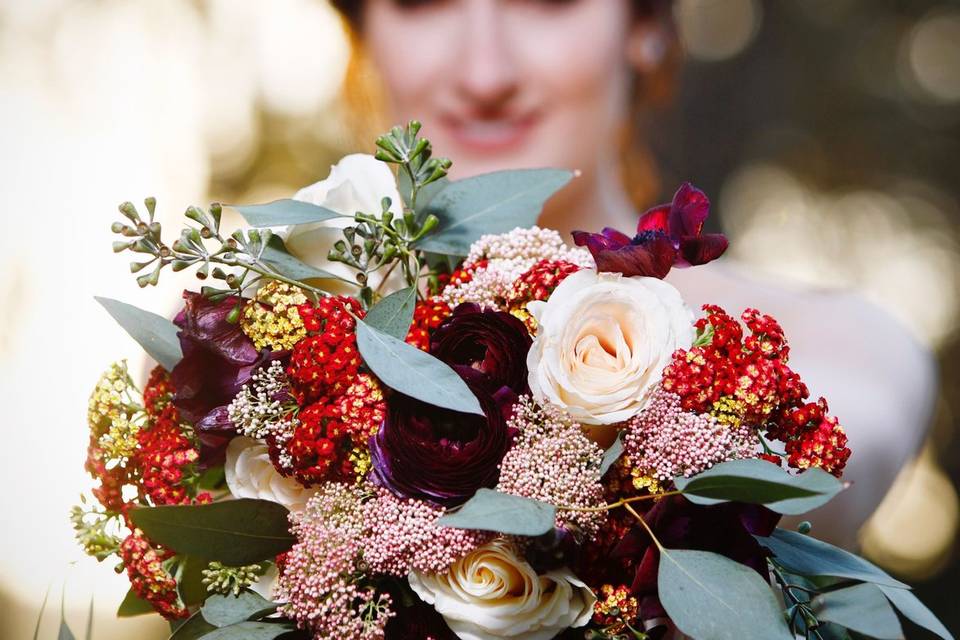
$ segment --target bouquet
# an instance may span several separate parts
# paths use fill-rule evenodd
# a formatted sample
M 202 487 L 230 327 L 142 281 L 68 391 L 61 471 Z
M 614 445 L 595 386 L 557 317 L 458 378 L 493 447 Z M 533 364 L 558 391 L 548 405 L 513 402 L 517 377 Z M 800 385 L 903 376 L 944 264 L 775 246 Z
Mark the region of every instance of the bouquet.
M 574 175 L 560 169 L 505 171 L 450 182 L 450 160 L 437 158 L 413 121 L 377 139 L 375 156 L 346 156 L 323 181 L 286 200 L 235 208 L 249 225 L 228 233 L 221 225 L 222 205 L 186 209 L 187 223 L 170 245 L 147 198 L 144 213 L 125 202 L 114 250 L 142 255 L 130 265 L 141 287 L 156 284 L 163 271 L 192 269 L 206 286 L 183 294 L 183 307 L 172 321 L 114 300 L 99 301 L 157 364 L 141 388 L 123 361 L 109 366 L 90 396 L 87 469 L 98 484 L 71 514 L 78 541 L 97 560 L 114 559 L 131 584 L 118 616 L 156 611 L 171 622 L 171 638 L 459 639 L 753 639 L 903 637 L 899 615 L 945 638 L 953 637 L 903 583 L 855 555 L 812 538 L 808 522 L 795 531 L 776 527 L 782 514 L 797 515 L 820 506 L 846 487 L 839 479 L 851 453 L 842 426 L 789 365 L 788 341 L 776 319 L 749 308 L 736 316 L 709 304 L 696 315 L 664 277 L 673 268 L 705 264 L 725 252 L 725 236 L 703 233 L 709 199 L 686 183 L 671 202 L 644 213 L 633 237 L 612 229 L 574 233 L 571 247 L 556 232 L 534 226 L 544 202 Z

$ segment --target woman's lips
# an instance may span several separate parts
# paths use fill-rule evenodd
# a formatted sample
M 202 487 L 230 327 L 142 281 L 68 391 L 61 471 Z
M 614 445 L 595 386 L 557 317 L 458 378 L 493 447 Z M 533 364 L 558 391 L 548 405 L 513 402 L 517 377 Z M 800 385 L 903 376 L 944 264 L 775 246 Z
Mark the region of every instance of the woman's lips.
M 451 138 L 459 145 L 469 150 L 484 153 L 494 153 L 514 149 L 522 144 L 527 138 L 538 120 L 534 113 L 520 117 L 488 118 L 479 119 L 452 117 L 441 118 L 441 122 Z

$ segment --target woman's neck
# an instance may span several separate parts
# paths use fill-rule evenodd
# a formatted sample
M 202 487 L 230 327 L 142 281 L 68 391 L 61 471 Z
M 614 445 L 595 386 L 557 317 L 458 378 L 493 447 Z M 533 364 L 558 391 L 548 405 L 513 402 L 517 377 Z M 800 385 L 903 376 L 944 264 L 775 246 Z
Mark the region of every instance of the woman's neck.
M 616 162 L 611 158 L 602 158 L 592 171 L 585 171 L 576 176 L 567 187 L 550 199 L 537 221 L 540 226 L 557 230 L 566 241 L 570 243 L 570 233 L 575 230 L 596 232 L 605 227 L 613 227 L 631 236 L 637 223 L 637 214 L 624 187 Z

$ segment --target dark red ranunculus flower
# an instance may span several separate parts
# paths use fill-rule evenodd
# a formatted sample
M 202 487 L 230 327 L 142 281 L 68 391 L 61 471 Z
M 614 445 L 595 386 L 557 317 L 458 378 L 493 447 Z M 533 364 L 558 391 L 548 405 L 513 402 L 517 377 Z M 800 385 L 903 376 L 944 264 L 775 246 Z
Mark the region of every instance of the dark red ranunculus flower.
M 449 365 L 466 365 L 484 374 L 495 389 L 505 385 L 519 395 L 528 391 L 526 358 L 532 341 L 522 321 L 507 312 L 494 310 L 485 310 L 473 303 L 462 303 L 453 312 L 431 335 L 430 353 Z
M 453 506 L 468 500 L 480 487 L 493 487 L 499 478 L 499 463 L 512 443 L 515 432 L 506 425 L 506 414 L 516 397 L 508 388 L 504 387 L 494 392 L 483 374 L 466 366 L 454 365 L 455 369 L 478 399 L 485 416 L 462 413 L 437 407 L 401 394 L 393 394 L 388 401 L 387 415 L 377 434 L 370 439 L 373 479 L 400 497 L 423 499 L 446 506 Z
M 201 442 L 200 463 L 205 466 L 221 462 L 226 445 L 235 434 L 235 430 L 227 415 L 227 407 L 258 367 L 278 355 L 270 352 L 259 353 L 253 343 L 242 331 L 238 323 L 227 322 L 227 316 L 240 300 L 236 297 L 230 297 L 218 302 L 212 302 L 198 293 L 184 291 L 185 307 L 173 320 L 182 330 L 178 333 L 183 357 L 171 372 L 171 381 L 175 389 L 173 400 L 183 419 L 194 425 Z
M 599 233 L 573 231 L 575 245 L 587 247 L 593 256 L 599 271 L 618 272 L 628 276 L 646 276 L 664 278 L 673 266 L 684 267 L 705 264 L 721 256 L 729 244 L 724 234 L 702 234 L 702 227 L 709 214 L 709 200 L 703 192 L 685 182 L 677 191 L 671 203 L 660 205 L 649 210 L 641 216 L 634 238 L 613 229 L 605 228 Z

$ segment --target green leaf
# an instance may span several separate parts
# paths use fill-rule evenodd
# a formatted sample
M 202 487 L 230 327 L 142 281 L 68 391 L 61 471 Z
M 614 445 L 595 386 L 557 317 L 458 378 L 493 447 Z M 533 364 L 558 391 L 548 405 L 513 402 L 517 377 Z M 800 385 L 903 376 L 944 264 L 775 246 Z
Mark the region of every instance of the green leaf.
M 465 413 L 484 415 L 478 400 L 466 384 L 452 368 L 425 352 L 373 327 L 362 321 L 357 321 L 357 338 L 358 348 L 366 364 L 383 383 L 399 392 L 432 405 Z
M 198 480 L 198 488 L 206 490 L 211 490 L 216 489 L 224 485 L 225 481 L 225 469 L 222 465 L 209 468 L 201 474 Z
M 51 588 L 52 587 L 48 584 L 45 594 L 38 612 L 37 620 L 35 626 L 35 630 L 33 636 L 33 640 L 38 640 L 39 632 L 43 614 L 45 610 L 48 600 Z
M 210 594 L 203 582 L 203 570 L 209 566 L 209 560 L 192 556 L 184 556 L 179 567 L 177 580 L 179 593 L 182 601 L 189 606 L 203 603 Z
M 622 433 L 619 433 L 614 441 L 608 449 L 604 453 L 602 460 L 600 471 L 600 475 L 603 476 L 620 457 L 625 449 L 622 440 Z
M 216 629 L 202 636 L 202 640 L 272 640 L 297 628 L 291 622 L 252 622 L 248 621 Z
M 332 279 L 345 280 L 339 276 L 328 271 L 314 267 L 303 262 L 289 253 L 281 238 L 273 234 L 268 241 L 260 257 L 262 261 L 285 277 L 301 282 L 316 279 Z
M 65 620 L 61 620 L 57 638 L 60 640 L 75 640 L 75 636 L 69 628 Z
M 759 543 L 774 552 L 776 562 L 791 572 L 808 576 L 828 576 L 851 579 L 899 588 L 909 588 L 907 585 L 891 577 L 885 572 L 871 563 L 849 552 L 806 535 L 778 528 L 770 537 L 755 536 Z
M 168 640 L 197 640 L 203 637 L 208 633 L 217 629 L 203 618 L 200 611 L 196 611 L 193 615 L 174 630 Z
M 798 475 L 793 475 L 774 464 L 758 459 L 744 459 L 724 462 L 690 478 L 678 477 L 674 479 L 675 486 L 692 502 L 703 505 L 710 505 L 728 501 L 762 504 L 777 512 L 792 515 L 804 513 L 827 502 L 845 487 L 833 476 L 819 469 L 810 469 Z
M 470 245 L 482 235 L 504 233 L 518 227 L 528 227 L 535 224 L 546 200 L 570 181 L 573 175 L 570 171 L 554 169 L 526 169 L 494 172 L 451 182 L 434 197 L 425 211 L 438 217 L 440 221 L 437 231 L 418 243 L 417 247 L 425 251 L 464 256 L 469 252 Z
M 954 640 L 954 636 L 950 633 L 939 619 L 909 590 L 882 585 L 878 585 L 883 593 L 902 615 L 917 625 L 927 629 L 945 640 Z
M 529 536 L 540 536 L 554 529 L 556 509 L 553 505 L 531 499 L 482 488 L 455 512 L 445 514 L 437 521 L 440 525 L 454 528 L 493 531 L 507 534 Z
M 280 504 L 264 500 L 240 499 L 200 505 L 147 507 L 133 509 L 130 513 L 131 520 L 152 540 L 181 554 L 198 556 L 233 566 L 246 565 L 269 559 L 289 549 L 296 541 L 288 529 L 288 510 Z
M 446 187 L 451 181 L 447 178 L 442 178 L 421 188 L 417 194 L 416 213 L 422 213 L 427 207 L 436 195 Z M 411 186 L 409 177 L 405 170 L 398 171 L 398 189 L 402 197 L 404 206 L 410 207 L 409 199 Z
M 881 640 L 900 640 L 904 637 L 900 623 L 891 605 L 877 586 L 868 582 L 814 596 L 811 604 L 817 619 L 835 623 L 854 631 Z
M 92 640 L 93 621 L 94 613 L 94 598 L 92 594 L 88 608 L 88 614 L 86 627 L 84 636 L 85 640 Z
M 367 324 L 395 338 L 402 340 L 407 336 L 413 318 L 416 301 L 417 291 L 415 287 L 409 287 L 395 292 L 385 297 L 368 310 L 364 320 Z
M 249 205 L 228 205 L 240 212 L 249 225 L 255 227 L 265 227 L 313 223 L 346 216 L 324 207 L 310 203 L 291 199 L 281 199 L 269 203 Z
M 702 551 L 661 549 L 658 574 L 658 593 L 662 605 L 678 629 L 688 636 L 699 639 L 722 640 L 792 640 L 793 636 L 788 629 L 781 609 L 770 586 L 752 569 L 718 554 Z
M 267 600 L 251 590 L 242 590 L 237 597 L 230 595 L 212 595 L 202 607 L 201 612 L 205 620 L 216 627 L 224 627 L 270 614 L 277 610 L 278 605 Z
M 131 588 L 119 606 L 116 613 L 117 617 L 131 617 L 151 613 L 155 611 L 151 604 L 137 595 Z
M 129 335 L 141 345 L 148 355 L 169 372 L 182 359 L 182 353 L 177 335 L 179 328 L 169 320 L 156 314 L 110 298 L 94 297 Z

